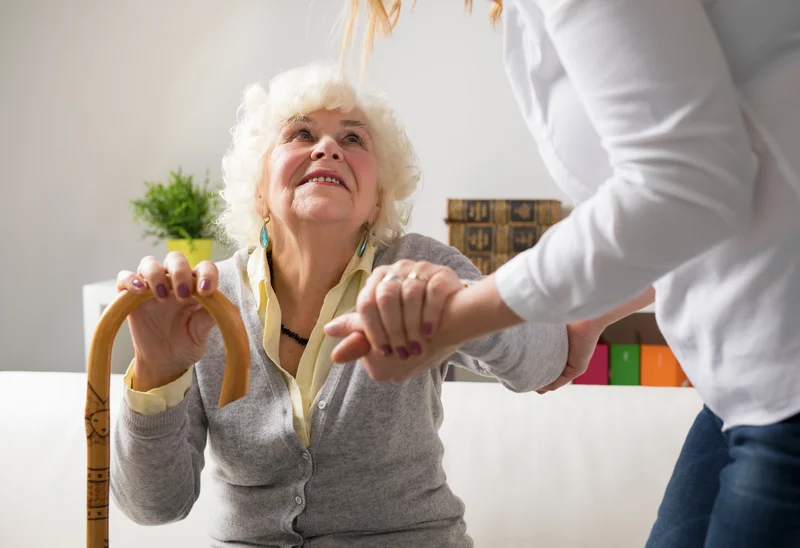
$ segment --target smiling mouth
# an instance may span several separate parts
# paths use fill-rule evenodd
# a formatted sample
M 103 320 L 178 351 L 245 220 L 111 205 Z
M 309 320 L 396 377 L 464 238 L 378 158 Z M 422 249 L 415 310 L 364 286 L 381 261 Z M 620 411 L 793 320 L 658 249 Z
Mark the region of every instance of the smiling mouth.
M 307 183 L 312 183 L 331 186 L 339 186 L 349 191 L 347 184 L 342 181 L 339 177 L 333 174 L 315 174 L 311 173 L 312 177 L 307 177 L 302 180 L 299 186 L 301 186 Z

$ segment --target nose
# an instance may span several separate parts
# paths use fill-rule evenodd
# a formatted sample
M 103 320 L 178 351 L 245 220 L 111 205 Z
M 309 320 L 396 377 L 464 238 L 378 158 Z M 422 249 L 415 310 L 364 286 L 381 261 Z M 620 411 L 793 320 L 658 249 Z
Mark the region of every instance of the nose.
M 316 161 L 324 159 L 330 159 L 338 161 L 342 160 L 343 157 L 341 148 L 335 140 L 327 136 L 325 136 L 316 143 L 311 153 L 312 160 Z

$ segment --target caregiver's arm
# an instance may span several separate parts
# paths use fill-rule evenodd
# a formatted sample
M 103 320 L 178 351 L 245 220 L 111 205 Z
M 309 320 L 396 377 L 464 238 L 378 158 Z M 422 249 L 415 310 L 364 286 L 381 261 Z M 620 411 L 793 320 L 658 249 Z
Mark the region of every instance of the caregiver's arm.
M 480 334 L 514 324 L 512 312 L 528 321 L 566 322 L 598 316 L 638 294 L 663 275 L 724 240 L 750 222 L 756 165 L 726 62 L 700 3 L 695 0 L 617 0 L 613 2 L 570 0 L 555 2 L 539 0 L 553 43 L 609 155 L 614 174 L 593 197 L 576 208 L 571 215 L 545 233 L 538 245 L 501 267 L 495 276 L 456 295 L 451 305 L 464 304 L 461 310 L 482 325 Z M 481 318 L 480 311 L 493 314 Z M 498 297 L 511 309 L 504 309 Z
M 593 320 L 594 321 L 605 327 L 640 310 L 653 303 L 655 299 L 655 290 L 651 285 L 637 296 L 630 300 L 625 302 L 608 312 Z
M 525 322 L 505 303 L 498 290 L 494 276 L 489 276 L 469 288 L 455 293 L 446 303 L 442 319 L 442 326 L 437 335 L 443 344 L 460 344 Z M 571 323 L 572 325 L 591 324 L 591 328 L 599 333 L 609 325 L 653 303 L 655 298 L 655 290 L 651 285 L 637 296 L 621 304 L 598 317 Z M 470 321 L 466 322 L 458 320 L 469 317 Z

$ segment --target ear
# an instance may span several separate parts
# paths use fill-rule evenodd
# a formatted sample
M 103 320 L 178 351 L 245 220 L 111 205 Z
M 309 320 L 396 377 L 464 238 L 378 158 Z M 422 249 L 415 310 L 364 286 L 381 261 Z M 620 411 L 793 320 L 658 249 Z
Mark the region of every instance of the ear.
M 269 188 L 268 162 L 267 158 L 270 153 L 268 149 L 262 156 L 260 160 L 263 164 L 261 171 L 261 176 L 255 185 L 254 189 L 255 197 L 255 210 L 263 219 L 267 219 L 269 217 L 270 209 L 267 200 L 267 192 Z
M 256 212 L 263 218 L 261 219 L 266 219 L 269 215 L 269 208 L 265 199 L 260 193 L 257 193 L 255 200 L 255 206 Z
M 374 207 L 372 212 L 369 217 L 368 222 L 370 226 L 374 225 L 376 223 L 381 211 L 381 206 L 383 194 L 380 190 Z
M 379 217 L 381 211 L 380 206 L 376 206 L 371 214 L 368 219 L 368 223 L 371 227 L 372 226 L 376 223 Z

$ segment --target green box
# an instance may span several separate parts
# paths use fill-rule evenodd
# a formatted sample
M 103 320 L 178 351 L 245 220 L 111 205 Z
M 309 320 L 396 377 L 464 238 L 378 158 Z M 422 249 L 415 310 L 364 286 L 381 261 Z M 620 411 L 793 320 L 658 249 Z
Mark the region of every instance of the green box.
M 640 385 L 640 345 L 636 344 L 610 344 L 610 361 L 609 365 L 611 385 Z

